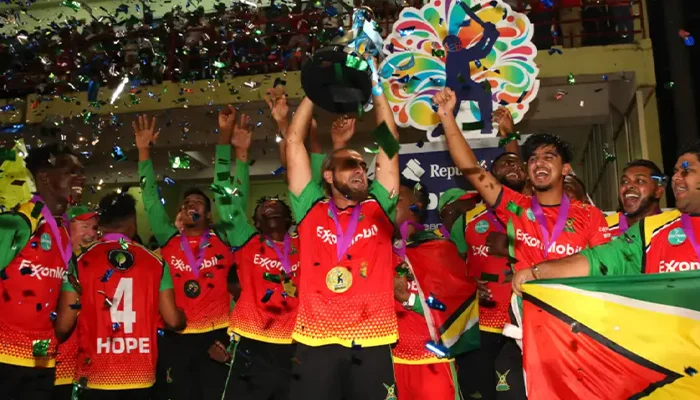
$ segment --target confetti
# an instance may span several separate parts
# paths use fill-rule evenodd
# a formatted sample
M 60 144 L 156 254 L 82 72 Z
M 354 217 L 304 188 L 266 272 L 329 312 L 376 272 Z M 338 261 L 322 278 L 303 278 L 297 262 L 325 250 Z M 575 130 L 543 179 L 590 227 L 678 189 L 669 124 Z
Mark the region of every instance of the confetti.
M 282 282 L 281 275 L 277 274 L 273 274 L 268 272 L 265 272 L 263 275 L 263 279 L 275 283 L 280 283 Z
M 551 55 L 555 54 L 562 55 L 563 53 L 564 52 L 560 49 L 555 47 L 551 47 L 548 51 L 548 54 Z
M 164 181 L 167 185 L 171 186 L 175 184 L 177 182 L 171 178 L 167 176 L 164 176 Z
M 101 282 L 104 283 L 108 282 L 108 281 L 111 277 L 113 274 L 114 270 L 110 268 L 111 269 L 107 269 L 107 270 L 101 279 Z
M 69 308 L 73 310 L 81 310 L 82 308 L 82 304 L 80 303 L 76 303 L 69 305 Z
M 693 36 L 688 32 L 682 29 L 678 31 L 678 33 L 680 37 L 684 40 L 685 45 L 689 47 L 694 46 L 695 42 Z
M 189 169 L 190 167 L 190 158 L 187 156 L 175 156 L 170 158 L 170 164 L 172 169 Z
M 51 312 L 49 316 L 51 321 L 55 321 L 57 318 L 57 314 L 54 310 L 54 312 Z
M 117 145 L 114 145 L 112 150 L 111 155 L 115 160 L 116 161 L 121 161 L 126 160 L 126 157 L 121 147 Z
M 574 85 L 576 82 L 575 78 L 572 72 L 568 76 L 568 84 L 570 85 Z
M 158 327 L 157 332 L 158 336 L 163 337 L 165 335 L 165 331 L 163 329 L 159 328 Z
M 267 303 L 270 299 L 272 296 L 274 292 L 272 289 L 267 289 L 265 294 L 261 300 L 262 303 Z
M 120 323 L 116 322 L 115 321 L 112 325 L 112 330 L 115 331 L 119 330 L 120 326 Z
M 89 82 L 88 89 L 88 101 L 91 102 L 96 102 L 98 101 L 98 97 L 99 85 L 96 81 L 92 80 Z M 86 114 L 90 115 L 90 112 Z
M 275 176 L 277 176 L 285 172 L 286 170 L 287 169 L 283 166 L 281 166 L 279 167 L 273 171 L 272 170 L 272 175 Z
M 367 153 L 374 154 L 378 154 L 379 152 L 379 148 L 372 148 L 364 147 L 364 151 Z
M 399 143 L 393 134 L 390 130 L 385 122 L 381 122 L 383 123 L 372 131 L 372 135 L 375 141 L 384 151 L 389 158 L 391 158 L 399 152 L 400 147 Z
M 437 310 L 440 311 L 444 311 L 446 310 L 446 306 L 437 299 L 435 297 L 432 293 L 426 298 L 426 302 L 429 308 Z
M 482 271 L 480 278 L 481 281 L 492 282 L 498 282 L 499 278 L 499 276 L 498 274 L 494 274 L 483 272 Z
M 699 372 L 694 368 L 689 366 L 684 369 L 684 372 L 688 375 L 692 377 L 693 376 L 697 374 Z
M 43 340 L 34 340 L 32 343 L 32 352 L 34 357 L 44 357 L 48 356 L 48 348 L 49 350 L 51 339 L 45 339 Z
M 426 343 L 425 348 L 429 351 L 433 353 L 439 358 L 444 358 L 448 353 L 448 349 L 444 346 L 433 342 L 430 342 Z
M 682 161 L 681 168 L 687 171 L 689 168 L 689 163 L 688 161 L 684 161 L 683 163 Z
M 114 103 L 119 96 L 121 94 L 129 80 L 127 76 L 125 76 L 115 90 L 112 95 L 110 102 L 110 104 L 114 104 Z
M 564 96 L 568 94 L 568 92 L 560 90 L 559 89 L 555 97 L 557 101 L 558 100 L 561 100 Z

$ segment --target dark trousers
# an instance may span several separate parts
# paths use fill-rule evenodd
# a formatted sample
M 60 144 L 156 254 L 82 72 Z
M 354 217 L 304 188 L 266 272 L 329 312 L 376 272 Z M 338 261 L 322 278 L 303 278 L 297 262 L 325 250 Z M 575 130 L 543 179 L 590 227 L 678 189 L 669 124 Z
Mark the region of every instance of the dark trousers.
M 81 400 L 149 400 L 151 397 L 151 391 L 150 387 L 145 389 L 112 390 L 106 390 L 84 389 L 78 398 Z
M 494 400 L 496 397 L 496 391 L 497 377 L 495 364 L 496 360 L 504 345 L 507 338 L 499 333 L 480 331 L 481 348 L 457 356 L 456 361 L 458 368 L 458 378 L 461 391 L 465 399 L 474 398 L 480 398 L 486 400 Z
M 234 400 L 287 400 L 289 395 L 292 366 L 296 345 L 290 344 L 273 344 L 242 337 L 235 346 L 235 351 L 227 386 L 225 399 Z
M 51 400 L 53 393 L 55 377 L 55 368 L 39 368 L 25 367 L 0 363 L 0 398 L 11 400 Z
M 496 370 L 498 381 L 496 385 L 496 400 L 523 400 L 527 399 L 523 370 L 522 353 L 515 340 L 506 337 L 506 342 L 496 360 Z
M 398 395 L 395 382 L 391 349 L 389 345 L 370 347 L 349 348 L 338 345 L 330 345 L 315 347 L 298 344 L 291 383 L 290 400 L 375 400 L 396 399 Z
M 159 350 L 159 361 L 162 370 L 165 374 L 165 389 L 171 400 L 215 400 L 221 398 L 228 373 L 228 366 L 211 359 L 208 353 L 209 347 L 217 340 L 227 345 L 229 341 L 225 328 L 214 331 L 196 334 L 176 334 L 167 331 L 162 341 L 162 346 Z M 158 393 L 156 398 L 163 398 L 162 393 Z M 163 380 L 163 376 L 158 376 L 156 381 Z

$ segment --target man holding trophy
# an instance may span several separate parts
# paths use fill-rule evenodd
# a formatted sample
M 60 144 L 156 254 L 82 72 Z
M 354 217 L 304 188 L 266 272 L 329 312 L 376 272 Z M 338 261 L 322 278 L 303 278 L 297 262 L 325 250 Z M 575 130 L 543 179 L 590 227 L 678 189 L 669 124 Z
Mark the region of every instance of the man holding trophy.
M 399 182 L 397 146 L 398 133 L 392 112 L 382 90 L 375 68 L 382 44 L 370 9 L 362 8 L 355 12 L 352 41 L 323 48 L 316 52 L 302 71 L 302 85 L 307 96 L 298 107 L 287 132 L 287 168 L 291 205 L 298 227 L 300 246 L 300 266 L 305 272 L 300 283 L 298 315 L 293 337 L 298 343 L 291 386 L 291 398 L 302 400 L 337 400 L 396 399 L 391 347 L 398 337 L 393 288 L 392 249 L 395 211 Z M 335 150 L 328 154 L 323 164 L 321 185 L 313 181 L 309 158 L 304 142 L 315 104 L 334 113 L 348 113 L 365 109 L 372 96 L 378 126 L 375 136 L 380 145 L 384 143 L 377 157 L 376 179 L 370 185 L 367 178 L 367 166 L 359 152 L 345 148 Z

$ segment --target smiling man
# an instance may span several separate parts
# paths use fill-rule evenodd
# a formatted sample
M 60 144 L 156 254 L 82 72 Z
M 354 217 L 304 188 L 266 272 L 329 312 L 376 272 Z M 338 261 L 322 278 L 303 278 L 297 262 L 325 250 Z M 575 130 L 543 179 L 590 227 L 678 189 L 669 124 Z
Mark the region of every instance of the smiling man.
M 212 361 L 208 355 L 209 346 L 216 341 L 228 342 L 227 328 L 231 304 L 227 281 L 229 271 L 235 260 L 226 239 L 211 227 L 211 201 L 200 189 L 192 188 L 185 191 L 183 201 L 179 211 L 182 215 L 182 230 L 178 230 L 172 223 L 160 199 L 150 156 L 150 146 L 157 140 L 159 132 L 155 132 L 155 117 L 150 122 L 146 116 L 141 116 L 133 124 L 135 140 L 139 155 L 138 167 L 143 200 L 150 227 L 160 246 L 163 259 L 170 267 L 177 306 L 184 310 L 188 323 L 184 330 L 176 333 L 166 332 L 163 342 L 162 359 L 172 381 L 170 393 L 173 399 L 208 399 L 221 397 L 228 371 L 224 365 Z M 247 163 L 242 163 L 241 168 L 247 168 Z
M 586 276 L 605 276 L 679 272 L 694 270 L 700 270 L 700 208 L 700 142 L 686 149 L 677 160 L 671 182 L 678 209 L 646 217 L 632 226 L 618 239 L 607 244 L 587 249 L 576 255 L 559 260 L 542 263 L 531 269 L 526 269 L 518 272 L 513 279 L 513 288 L 520 296 L 523 283 L 536 279 L 547 279 Z
M 618 191 L 618 198 L 621 211 L 606 218 L 609 226 L 611 235 L 615 237 L 622 235 L 633 225 L 646 217 L 660 213 L 659 202 L 663 195 L 664 189 L 664 175 L 656 164 L 649 160 L 639 159 L 630 162 L 625 166 Z
M 0 286 L 2 290 L 0 300 L 0 383 L 3 398 L 51 399 L 54 386 L 57 341 L 54 332 L 53 321 L 60 291 L 72 254 L 72 249 L 65 215 L 72 193 L 85 183 L 81 161 L 67 148 L 56 144 L 32 149 L 25 160 L 36 184 L 37 192 L 29 202 L 19 205 L 10 212 L 0 214 Z
M 564 192 L 564 178 L 571 170 L 570 163 L 572 156 L 570 147 L 557 136 L 547 133 L 532 134 L 522 146 L 522 154 L 527 166 L 527 172 L 534 191 L 534 196 L 523 195 L 502 184 L 494 175 L 484 170 L 461 132 L 453 115 L 456 100 L 453 90 L 446 88 L 434 96 L 433 101 L 438 107 L 437 113 L 444 127 L 448 148 L 455 164 L 479 193 L 487 205 L 492 208 L 496 219 L 506 227 L 511 224 L 515 235 L 512 247 L 514 255 L 513 272 L 528 268 L 545 260 L 557 259 L 579 252 L 585 248 L 608 242 L 609 236 L 607 224 L 601 211 L 596 208 L 568 198 Z M 522 358 L 519 346 L 514 340 L 507 340 L 496 362 L 497 374 L 501 377 L 496 388 L 497 398 L 521 399 L 526 397 L 522 369 Z M 520 340 L 522 332 L 516 325 L 505 324 L 504 335 Z M 517 324 L 517 318 L 510 323 Z

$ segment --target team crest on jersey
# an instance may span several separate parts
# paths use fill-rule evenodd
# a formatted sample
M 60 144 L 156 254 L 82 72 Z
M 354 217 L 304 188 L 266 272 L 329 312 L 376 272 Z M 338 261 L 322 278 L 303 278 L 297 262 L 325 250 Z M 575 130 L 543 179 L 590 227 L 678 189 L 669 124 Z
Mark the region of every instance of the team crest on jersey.
M 335 293 L 343 293 L 349 289 L 353 283 L 353 279 L 352 275 L 348 269 L 340 266 L 336 266 L 335 268 L 331 269 L 328 273 L 326 278 L 326 282 L 328 289 Z
M 132 267 L 134 263 L 134 256 L 129 252 L 125 250 L 119 249 L 113 249 L 108 254 L 108 262 L 116 269 L 121 271 L 125 271 Z
M 676 228 L 672 230 L 671 230 L 668 235 L 668 242 L 672 245 L 676 246 L 682 244 L 686 239 L 687 238 L 685 233 L 682 228 Z
M 483 233 L 487 232 L 490 226 L 489 222 L 484 220 L 482 220 L 478 222 L 475 227 L 475 231 L 479 234 L 483 234 Z
M 527 219 L 533 222 L 535 222 L 536 219 L 534 214 L 531 208 L 528 208 L 526 212 L 526 215 Z
M 496 391 L 502 392 L 505 391 L 509 391 L 510 387 L 507 382 L 507 376 L 511 370 L 507 370 L 506 372 L 502 374 L 497 371 L 496 372 L 498 378 L 498 382 L 496 386 Z
M 196 280 L 189 280 L 185 282 L 184 287 L 184 291 L 186 296 L 190 298 L 196 298 L 199 296 L 201 292 L 201 288 L 199 284 Z
M 383 384 L 387 391 L 387 395 L 384 400 L 397 400 L 395 383 L 391 385 Z
M 575 233 L 576 233 L 576 231 L 574 227 L 574 219 L 572 218 L 568 218 L 565 225 L 564 230 L 564 232 Z
M 40 238 L 40 244 L 42 249 L 48 252 L 51 248 L 52 244 L 51 236 L 47 233 L 43 233 Z

